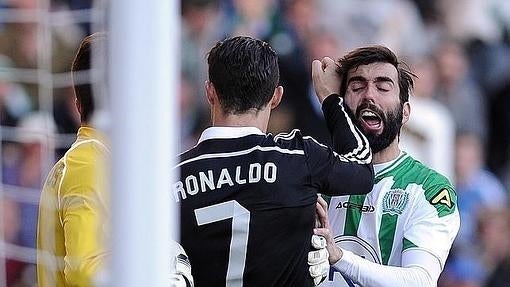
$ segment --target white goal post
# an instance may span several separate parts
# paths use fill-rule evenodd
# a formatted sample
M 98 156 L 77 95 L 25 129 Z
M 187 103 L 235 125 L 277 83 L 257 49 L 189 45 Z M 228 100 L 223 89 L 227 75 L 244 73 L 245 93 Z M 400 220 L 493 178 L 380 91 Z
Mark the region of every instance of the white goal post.
M 170 261 L 170 239 L 176 238 L 177 214 L 176 206 L 172 205 L 170 199 L 170 187 L 175 177 L 172 170 L 177 152 L 178 130 L 178 96 L 180 12 L 179 1 L 171 1 L 150 0 L 145 1 L 127 0 L 113 0 L 110 5 L 110 67 L 109 72 L 112 119 L 111 126 L 113 160 L 112 164 L 113 188 L 112 199 L 113 221 L 111 282 L 113 286 L 167 286 L 171 270 Z

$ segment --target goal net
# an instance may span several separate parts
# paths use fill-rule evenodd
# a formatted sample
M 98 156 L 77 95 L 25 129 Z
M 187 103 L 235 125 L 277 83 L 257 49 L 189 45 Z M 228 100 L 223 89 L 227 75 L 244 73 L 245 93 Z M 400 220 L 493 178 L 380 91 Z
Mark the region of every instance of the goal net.
M 37 282 L 36 265 L 37 258 L 36 239 L 39 201 L 43 183 L 53 165 L 66 152 L 76 139 L 76 132 L 80 125 L 80 118 L 75 106 L 75 98 L 70 70 L 71 64 L 80 42 L 85 36 L 98 31 L 108 31 L 109 45 L 108 65 L 95 59 L 91 70 L 80 74 L 74 81 L 93 84 L 96 106 L 93 122 L 110 137 L 112 147 L 111 236 L 107 268 L 101 273 L 107 275 L 100 281 L 109 286 L 168 286 L 161 283 L 168 279 L 170 267 L 167 259 L 170 253 L 168 241 L 175 236 L 176 213 L 169 200 L 170 183 L 172 179 L 172 162 L 175 156 L 178 124 L 176 103 L 177 61 L 179 22 L 177 1 L 83 1 L 27 0 L 23 1 L 0 1 L 0 126 L 1 174 L 0 197 L 0 286 L 33 286 Z

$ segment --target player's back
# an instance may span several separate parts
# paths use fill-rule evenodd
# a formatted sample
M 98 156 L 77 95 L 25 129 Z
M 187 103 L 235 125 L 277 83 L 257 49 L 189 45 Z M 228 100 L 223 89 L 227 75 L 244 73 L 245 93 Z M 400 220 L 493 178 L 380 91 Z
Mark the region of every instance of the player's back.
M 181 232 L 182 244 L 189 255 L 196 286 L 225 286 L 228 278 L 230 286 L 312 286 L 313 284 L 307 269 L 307 254 L 310 249 L 310 242 L 314 221 L 316 194 L 317 190 L 312 187 L 301 138 L 298 134 L 293 140 L 276 143 L 273 137 L 260 134 L 246 134 L 241 137 L 208 139 L 200 142 L 196 147 L 181 156 L 181 180 L 175 184 L 174 194 L 181 201 Z
M 110 153 L 101 141 L 97 140 L 98 134 L 90 128 L 81 127 L 78 133 L 78 139 L 60 160 L 54 165 L 45 182 L 40 200 L 37 242 L 38 254 L 37 258 L 38 280 L 39 286 L 65 286 L 70 284 L 69 278 L 77 278 L 77 282 L 87 285 L 90 280 L 84 275 L 88 275 L 88 268 L 70 268 L 71 264 L 79 264 L 83 258 L 74 258 L 70 260 L 66 250 L 70 248 L 69 244 L 77 244 L 73 239 L 65 238 L 66 228 L 68 233 L 73 233 L 74 238 L 78 238 L 89 248 L 98 248 L 95 244 L 99 241 L 106 242 L 102 228 L 107 221 L 108 194 L 106 189 L 106 159 Z M 79 218 L 88 224 L 97 224 L 97 232 L 93 233 L 101 236 L 101 240 L 87 242 L 88 237 L 79 234 L 78 230 L 70 231 L 69 227 L 64 226 L 69 222 L 61 215 L 65 213 L 71 214 L 72 217 Z M 100 213 L 101 222 L 91 222 L 88 213 Z M 86 203 L 80 199 L 87 196 L 90 200 Z M 102 256 L 95 253 L 95 259 Z M 94 206 L 87 204 L 94 201 Z M 80 224 L 77 229 L 83 228 Z M 89 250 L 83 250 L 84 254 Z

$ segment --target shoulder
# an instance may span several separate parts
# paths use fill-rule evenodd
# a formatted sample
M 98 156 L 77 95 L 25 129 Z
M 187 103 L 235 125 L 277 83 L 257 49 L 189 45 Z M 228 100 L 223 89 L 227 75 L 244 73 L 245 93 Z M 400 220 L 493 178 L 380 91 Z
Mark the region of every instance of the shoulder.
M 455 190 L 453 186 L 445 176 L 428 167 L 424 167 L 427 171 L 427 175 L 426 179 L 423 184 L 423 188 L 424 196 L 428 203 L 432 205 L 437 211 L 439 217 L 441 217 L 452 214 L 457 208 L 457 195 Z
M 250 156 L 254 154 L 281 154 L 291 156 L 301 156 L 305 154 L 305 149 L 302 136 L 300 130 L 294 130 L 289 133 L 281 133 L 274 136 L 271 134 L 264 135 L 258 134 L 253 134 L 237 138 L 226 138 L 210 139 L 200 142 L 190 149 L 178 155 L 177 164 L 173 167 L 181 167 L 186 165 L 204 160 L 213 159 L 226 159 L 246 156 Z
M 405 160 L 404 160 L 393 170 L 390 173 L 393 177 L 396 186 L 400 186 L 403 188 L 412 185 L 417 198 L 421 198 L 425 200 L 436 209 L 440 217 L 454 213 L 457 203 L 457 195 L 455 189 L 446 176 L 443 175 L 408 155 L 407 155 Z
M 448 187 L 453 189 L 453 186 L 447 177 L 433 169 L 425 165 L 421 162 L 413 158 L 412 157 L 411 169 L 414 173 L 418 183 L 422 184 L 424 189 L 426 192 L 432 188 L 436 186 Z
M 61 160 L 63 168 L 62 169 L 62 175 L 63 179 L 62 184 L 62 191 L 69 191 L 73 190 L 77 191 L 78 189 L 91 190 L 95 187 L 104 185 L 108 172 L 108 160 L 110 153 L 107 147 L 97 140 L 77 142 L 68 150 Z
M 426 166 L 422 163 L 414 159 L 413 159 L 415 167 L 414 169 L 417 173 L 416 176 L 419 180 L 416 181 L 422 188 L 424 197 L 428 203 L 436 209 L 439 217 L 442 217 L 454 213 L 457 208 L 457 195 L 453 186 L 446 177 L 433 169 Z
M 299 129 L 295 129 L 289 132 L 283 132 L 279 133 L 274 136 L 272 134 L 268 134 L 268 139 L 274 141 L 276 144 L 281 145 L 291 145 L 299 143 L 302 143 L 303 139 L 303 135 Z
M 425 191 L 435 186 L 440 186 L 453 188 L 448 178 L 431 168 L 425 165 L 419 161 L 408 155 L 405 155 L 390 171 L 382 171 L 376 175 L 376 180 L 380 180 L 387 177 L 394 177 L 395 185 L 404 186 L 411 184 L 420 185 Z
M 294 149 L 306 149 L 312 146 L 315 147 L 329 148 L 329 147 L 317 141 L 317 140 L 310 136 L 303 135 L 299 129 L 295 129 L 290 132 L 280 133 L 273 137 L 270 133 L 267 137 L 274 141 L 277 146 L 285 148 Z
M 91 139 L 89 140 L 79 141 L 74 143 L 64 156 L 63 159 L 66 165 L 72 164 L 85 165 L 89 165 L 93 166 L 110 156 L 110 152 L 107 146 L 102 143 L 98 140 Z

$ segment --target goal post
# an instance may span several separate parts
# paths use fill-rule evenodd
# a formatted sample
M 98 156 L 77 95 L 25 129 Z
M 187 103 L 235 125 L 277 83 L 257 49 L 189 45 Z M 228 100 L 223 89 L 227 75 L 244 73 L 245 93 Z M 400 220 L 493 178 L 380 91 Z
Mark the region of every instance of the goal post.
M 170 199 L 170 187 L 175 177 L 172 170 L 177 152 L 178 128 L 178 92 L 180 24 L 179 1 L 168 1 L 150 0 L 146 1 L 122 0 L 113 0 L 109 6 L 110 34 L 109 92 L 111 99 L 111 118 L 110 133 L 112 137 L 112 232 L 111 247 L 112 251 L 111 272 L 111 281 L 113 286 L 167 286 L 171 271 L 170 260 L 170 240 L 177 237 L 177 209 Z

